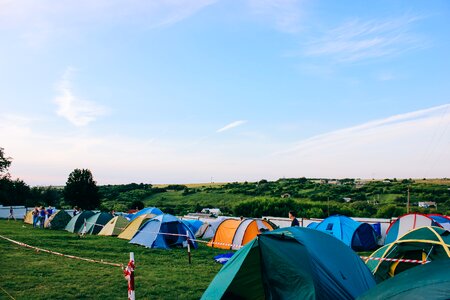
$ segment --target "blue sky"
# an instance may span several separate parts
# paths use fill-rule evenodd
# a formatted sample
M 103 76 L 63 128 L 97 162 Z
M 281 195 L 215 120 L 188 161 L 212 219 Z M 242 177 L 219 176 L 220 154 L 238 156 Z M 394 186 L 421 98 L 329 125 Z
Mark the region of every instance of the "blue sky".
M 136 182 L 159 183 L 222 182 L 296 177 L 417 178 L 450 177 L 450 3 L 446 1 L 323 1 L 263 0 L 230 1 L 210 0 L 99 1 L 0 0 L 0 145 L 14 159 L 10 173 L 32 185 L 63 185 L 73 168 L 90 168 L 99 184 Z

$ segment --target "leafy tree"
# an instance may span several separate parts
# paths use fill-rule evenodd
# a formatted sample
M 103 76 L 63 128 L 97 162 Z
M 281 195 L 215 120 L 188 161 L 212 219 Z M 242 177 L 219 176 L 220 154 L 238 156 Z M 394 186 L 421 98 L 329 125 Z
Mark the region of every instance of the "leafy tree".
M 89 169 L 76 169 L 70 173 L 64 189 L 64 199 L 66 203 L 72 206 L 77 206 L 85 210 L 97 209 L 100 205 L 100 197 L 98 192 L 98 188 Z
M 0 147 L 0 176 L 6 176 L 8 175 L 7 171 L 12 162 L 12 158 L 8 157 L 5 157 L 4 150 L 4 148 Z M 6 174 L 3 174 L 4 173 Z

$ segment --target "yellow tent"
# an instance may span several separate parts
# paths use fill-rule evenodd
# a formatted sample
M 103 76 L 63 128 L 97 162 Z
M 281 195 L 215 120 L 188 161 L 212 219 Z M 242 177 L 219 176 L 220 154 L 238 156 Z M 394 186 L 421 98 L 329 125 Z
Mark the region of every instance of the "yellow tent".
M 125 228 L 128 225 L 129 221 L 125 218 L 121 216 L 117 216 L 113 218 L 102 228 L 102 229 L 98 234 L 98 235 L 107 236 L 116 236 L 120 234 Z
M 214 236 L 208 244 L 208 246 L 217 248 L 238 250 L 242 246 L 246 244 L 255 238 L 259 234 L 261 230 L 273 230 L 273 228 L 266 220 L 252 219 L 237 220 L 235 219 L 226 219 L 218 226 Z
M 125 227 L 125 228 L 118 236 L 118 238 L 124 239 L 131 240 L 136 233 L 139 229 L 147 220 L 152 218 L 156 216 L 155 214 L 144 214 L 142 215 L 137 217 Z
M 32 216 L 33 210 L 31 210 L 27 212 L 24 219 L 24 223 L 31 224 L 33 224 L 33 214 Z

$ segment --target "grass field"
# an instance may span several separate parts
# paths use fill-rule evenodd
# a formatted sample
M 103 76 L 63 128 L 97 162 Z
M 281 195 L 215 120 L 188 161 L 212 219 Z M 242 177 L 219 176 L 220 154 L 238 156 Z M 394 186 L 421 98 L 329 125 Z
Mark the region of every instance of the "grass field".
M 113 237 L 91 236 L 80 238 L 76 235 L 63 231 L 56 231 L 37 229 L 20 221 L 12 221 L 0 220 L 0 235 L 38 247 L 63 253 L 94 259 L 127 264 L 130 252 L 135 252 L 136 268 L 136 299 L 199 299 L 215 275 L 222 266 L 213 261 L 213 256 L 227 251 L 209 248 L 203 244 L 199 244 L 199 249 L 192 251 L 192 264 L 188 265 L 187 249 L 158 250 L 130 244 L 126 241 Z M 127 299 L 127 283 L 120 268 L 61 257 L 22 247 L 0 238 L 0 299 L 11 299 L 2 289 L 6 290 L 14 299 Z

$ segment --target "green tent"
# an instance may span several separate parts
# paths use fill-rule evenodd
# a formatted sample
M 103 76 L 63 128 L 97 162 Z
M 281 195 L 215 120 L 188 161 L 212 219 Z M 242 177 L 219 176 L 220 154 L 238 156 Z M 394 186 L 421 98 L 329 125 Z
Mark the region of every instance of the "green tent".
M 218 273 L 202 296 L 203 300 L 210 299 L 354 299 L 376 285 L 371 273 L 354 251 L 339 240 L 325 233 L 307 228 L 295 227 L 290 227 L 262 233 L 234 254 Z
M 93 215 L 86 220 L 86 228 L 82 225 L 78 233 L 89 234 L 97 234 L 101 231 L 105 224 L 106 224 L 113 218 L 112 214 L 103 212 L 100 212 Z
M 94 212 L 90 211 L 84 211 L 78 214 L 73 217 L 72 218 L 67 225 L 66 224 L 65 230 L 73 233 L 78 233 L 81 228 L 83 227 L 84 223 L 84 221 L 88 219 L 90 217 L 95 214 Z
M 72 217 L 64 210 L 59 210 L 53 214 L 46 220 L 44 224 L 45 228 L 61 230 L 64 229 L 71 219 Z
M 357 299 L 360 300 L 383 300 L 387 299 L 396 300 L 406 299 L 441 300 L 446 300 L 450 298 L 450 259 L 440 261 L 436 261 L 410 269 L 398 275 L 379 284 Z
M 407 233 L 395 241 L 382 247 L 373 253 L 370 257 L 375 259 L 365 262 L 374 275 L 378 283 L 409 269 L 417 266 L 421 264 L 404 262 L 379 260 L 384 258 L 399 259 L 410 259 L 424 261 L 445 260 L 450 258 L 450 232 L 442 228 L 428 226 L 415 229 Z

